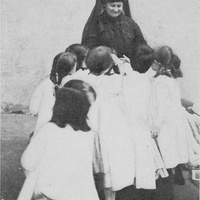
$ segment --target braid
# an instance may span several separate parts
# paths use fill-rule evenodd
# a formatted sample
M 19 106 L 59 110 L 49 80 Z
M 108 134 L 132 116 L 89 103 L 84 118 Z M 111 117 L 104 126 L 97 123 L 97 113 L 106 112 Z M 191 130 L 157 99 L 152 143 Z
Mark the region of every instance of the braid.
M 64 52 L 60 53 L 54 58 L 51 72 L 50 76 L 50 80 L 53 82 L 55 86 L 54 87 L 57 85 L 58 86 L 60 86 L 62 80 L 64 76 L 69 75 L 77 62 L 77 59 L 75 55 L 71 53 L 67 52 Z
M 56 74 L 57 72 L 57 65 L 58 59 L 62 56 L 63 52 L 62 52 L 58 54 L 57 54 L 54 59 L 53 61 L 52 68 L 50 75 L 50 80 L 55 84 L 59 83 L 57 81 L 56 75 L 57 76 Z

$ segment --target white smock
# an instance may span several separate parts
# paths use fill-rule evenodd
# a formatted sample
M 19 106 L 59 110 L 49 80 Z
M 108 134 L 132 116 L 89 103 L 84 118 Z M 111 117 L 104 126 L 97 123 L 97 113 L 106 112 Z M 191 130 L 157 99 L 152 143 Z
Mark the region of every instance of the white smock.
M 69 126 L 64 128 L 60 128 L 53 123 L 45 123 L 41 128 L 35 138 L 32 139 L 29 145 L 25 151 L 22 157 L 22 165 L 28 174 L 37 171 L 38 177 L 35 186 L 34 193 L 39 194 L 43 193 L 48 197 L 52 199 L 59 200 L 64 200 L 68 199 L 73 200 L 99 200 L 93 178 L 93 171 L 92 166 L 94 142 L 94 132 L 75 131 Z
M 50 77 L 46 77 L 36 88 L 32 94 L 29 106 L 30 113 L 34 115 L 38 115 L 38 116 L 35 128 L 35 132 L 37 132 L 38 128 L 39 128 L 45 123 L 51 120 L 53 112 L 53 107 L 55 103 L 54 88 L 54 84 L 50 79 Z
M 137 72 L 133 71 L 124 77 L 123 84 L 123 89 L 124 109 L 125 107 L 124 114 L 130 125 L 135 146 L 135 152 L 136 156 L 135 163 L 136 172 L 135 179 L 135 184 L 136 188 L 152 189 L 156 189 L 156 173 L 159 169 L 163 171 L 163 177 L 168 176 L 163 162 L 160 154 L 154 140 L 152 139 L 149 128 L 148 123 L 149 104 L 151 89 L 151 83 L 149 79 L 146 75 Z
M 179 89 L 176 80 L 163 75 L 161 75 L 155 79 L 152 86 L 151 110 L 150 115 L 152 124 L 161 128 L 161 130 L 157 139 L 160 149 L 166 168 L 173 168 L 182 163 L 187 163 L 193 155 L 193 151 L 191 145 L 190 138 L 191 140 L 190 128 L 184 113 L 185 111 L 181 104 L 181 98 Z
M 128 186 L 134 184 L 135 171 L 135 167 L 134 163 L 135 159 L 135 152 L 134 145 L 130 130 L 123 115 L 122 111 L 120 107 L 121 102 L 121 97 L 122 81 L 123 77 L 119 75 L 114 74 L 109 76 L 103 75 L 97 76 L 90 74 L 85 81 L 92 85 L 97 93 L 97 98 L 96 102 L 92 106 L 89 115 L 89 120 L 93 128 L 98 132 L 101 151 L 101 155 L 102 159 L 98 159 L 104 163 L 99 163 L 104 168 L 99 172 L 104 172 L 104 187 L 116 191 Z

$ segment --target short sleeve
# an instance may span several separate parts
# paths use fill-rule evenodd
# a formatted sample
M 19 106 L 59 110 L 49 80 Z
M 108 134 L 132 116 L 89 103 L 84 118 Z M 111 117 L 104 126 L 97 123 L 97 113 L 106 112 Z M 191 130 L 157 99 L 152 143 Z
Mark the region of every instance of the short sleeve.
M 154 125 L 161 127 L 159 126 L 163 126 L 162 125 L 165 120 L 167 113 L 168 115 L 168 110 L 170 110 L 171 103 L 171 99 L 169 90 L 167 86 L 168 85 L 162 84 L 157 84 L 155 87 L 155 96 L 154 100 L 156 104 L 156 118 L 154 122 Z
M 46 124 L 40 128 L 36 136 L 32 139 L 31 140 L 28 146 L 24 152 L 21 159 L 21 163 L 24 169 L 29 172 L 35 170 L 39 164 L 45 152 L 45 149 L 48 135 L 47 132 L 47 128 Z
M 38 86 L 37 86 L 32 95 L 30 101 L 29 107 L 30 113 L 34 115 L 38 114 L 42 100 L 44 92 L 45 92 L 45 85 L 49 78 L 44 79 Z

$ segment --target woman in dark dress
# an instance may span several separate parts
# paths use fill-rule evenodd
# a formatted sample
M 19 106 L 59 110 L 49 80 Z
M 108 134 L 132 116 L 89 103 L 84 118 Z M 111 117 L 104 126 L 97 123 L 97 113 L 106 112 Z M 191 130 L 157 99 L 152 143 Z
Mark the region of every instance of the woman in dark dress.
M 115 50 L 118 57 L 121 58 L 125 56 L 132 60 L 136 59 L 137 55 L 137 49 L 139 45 L 143 44 L 147 44 L 139 27 L 135 21 L 131 17 L 130 9 L 129 5 L 128 0 L 96 0 L 96 4 L 85 26 L 82 37 L 82 43 L 90 48 L 90 49 L 97 46 L 107 46 Z M 132 68 L 135 69 L 134 61 L 132 63 Z

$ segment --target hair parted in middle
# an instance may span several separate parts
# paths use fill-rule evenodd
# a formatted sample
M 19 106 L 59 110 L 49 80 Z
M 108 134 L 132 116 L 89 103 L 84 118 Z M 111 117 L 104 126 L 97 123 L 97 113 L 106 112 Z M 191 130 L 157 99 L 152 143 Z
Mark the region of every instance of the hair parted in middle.
M 113 50 L 108 47 L 103 46 L 99 46 L 99 47 L 94 48 L 88 52 L 88 54 L 86 58 L 86 65 L 90 72 L 91 73 L 95 75 L 100 75 L 105 71 L 111 67 L 115 64 L 112 58 L 111 54 L 114 53 Z
M 66 83 L 65 84 L 63 87 L 72 88 L 80 91 L 86 94 L 86 96 L 87 96 L 90 103 L 91 104 L 92 104 L 95 99 L 96 101 L 97 96 L 95 91 L 93 87 L 89 84 L 81 80 L 78 80 L 74 79 L 72 80 L 71 80 Z M 89 95 L 90 93 L 92 96 L 92 97 Z M 91 97 L 92 99 L 93 101 L 91 101 Z
M 52 118 L 50 122 L 54 123 L 59 127 L 63 128 L 69 125 L 76 131 L 80 130 L 86 132 L 90 131 L 92 129 L 88 126 L 87 121 L 87 115 L 89 111 L 91 104 L 86 94 L 83 90 L 70 87 L 61 87 L 63 88 L 58 88 L 56 91 L 56 99 L 55 104 L 53 108 L 53 114 Z M 79 83 L 79 84 L 83 84 L 84 85 L 83 83 Z

